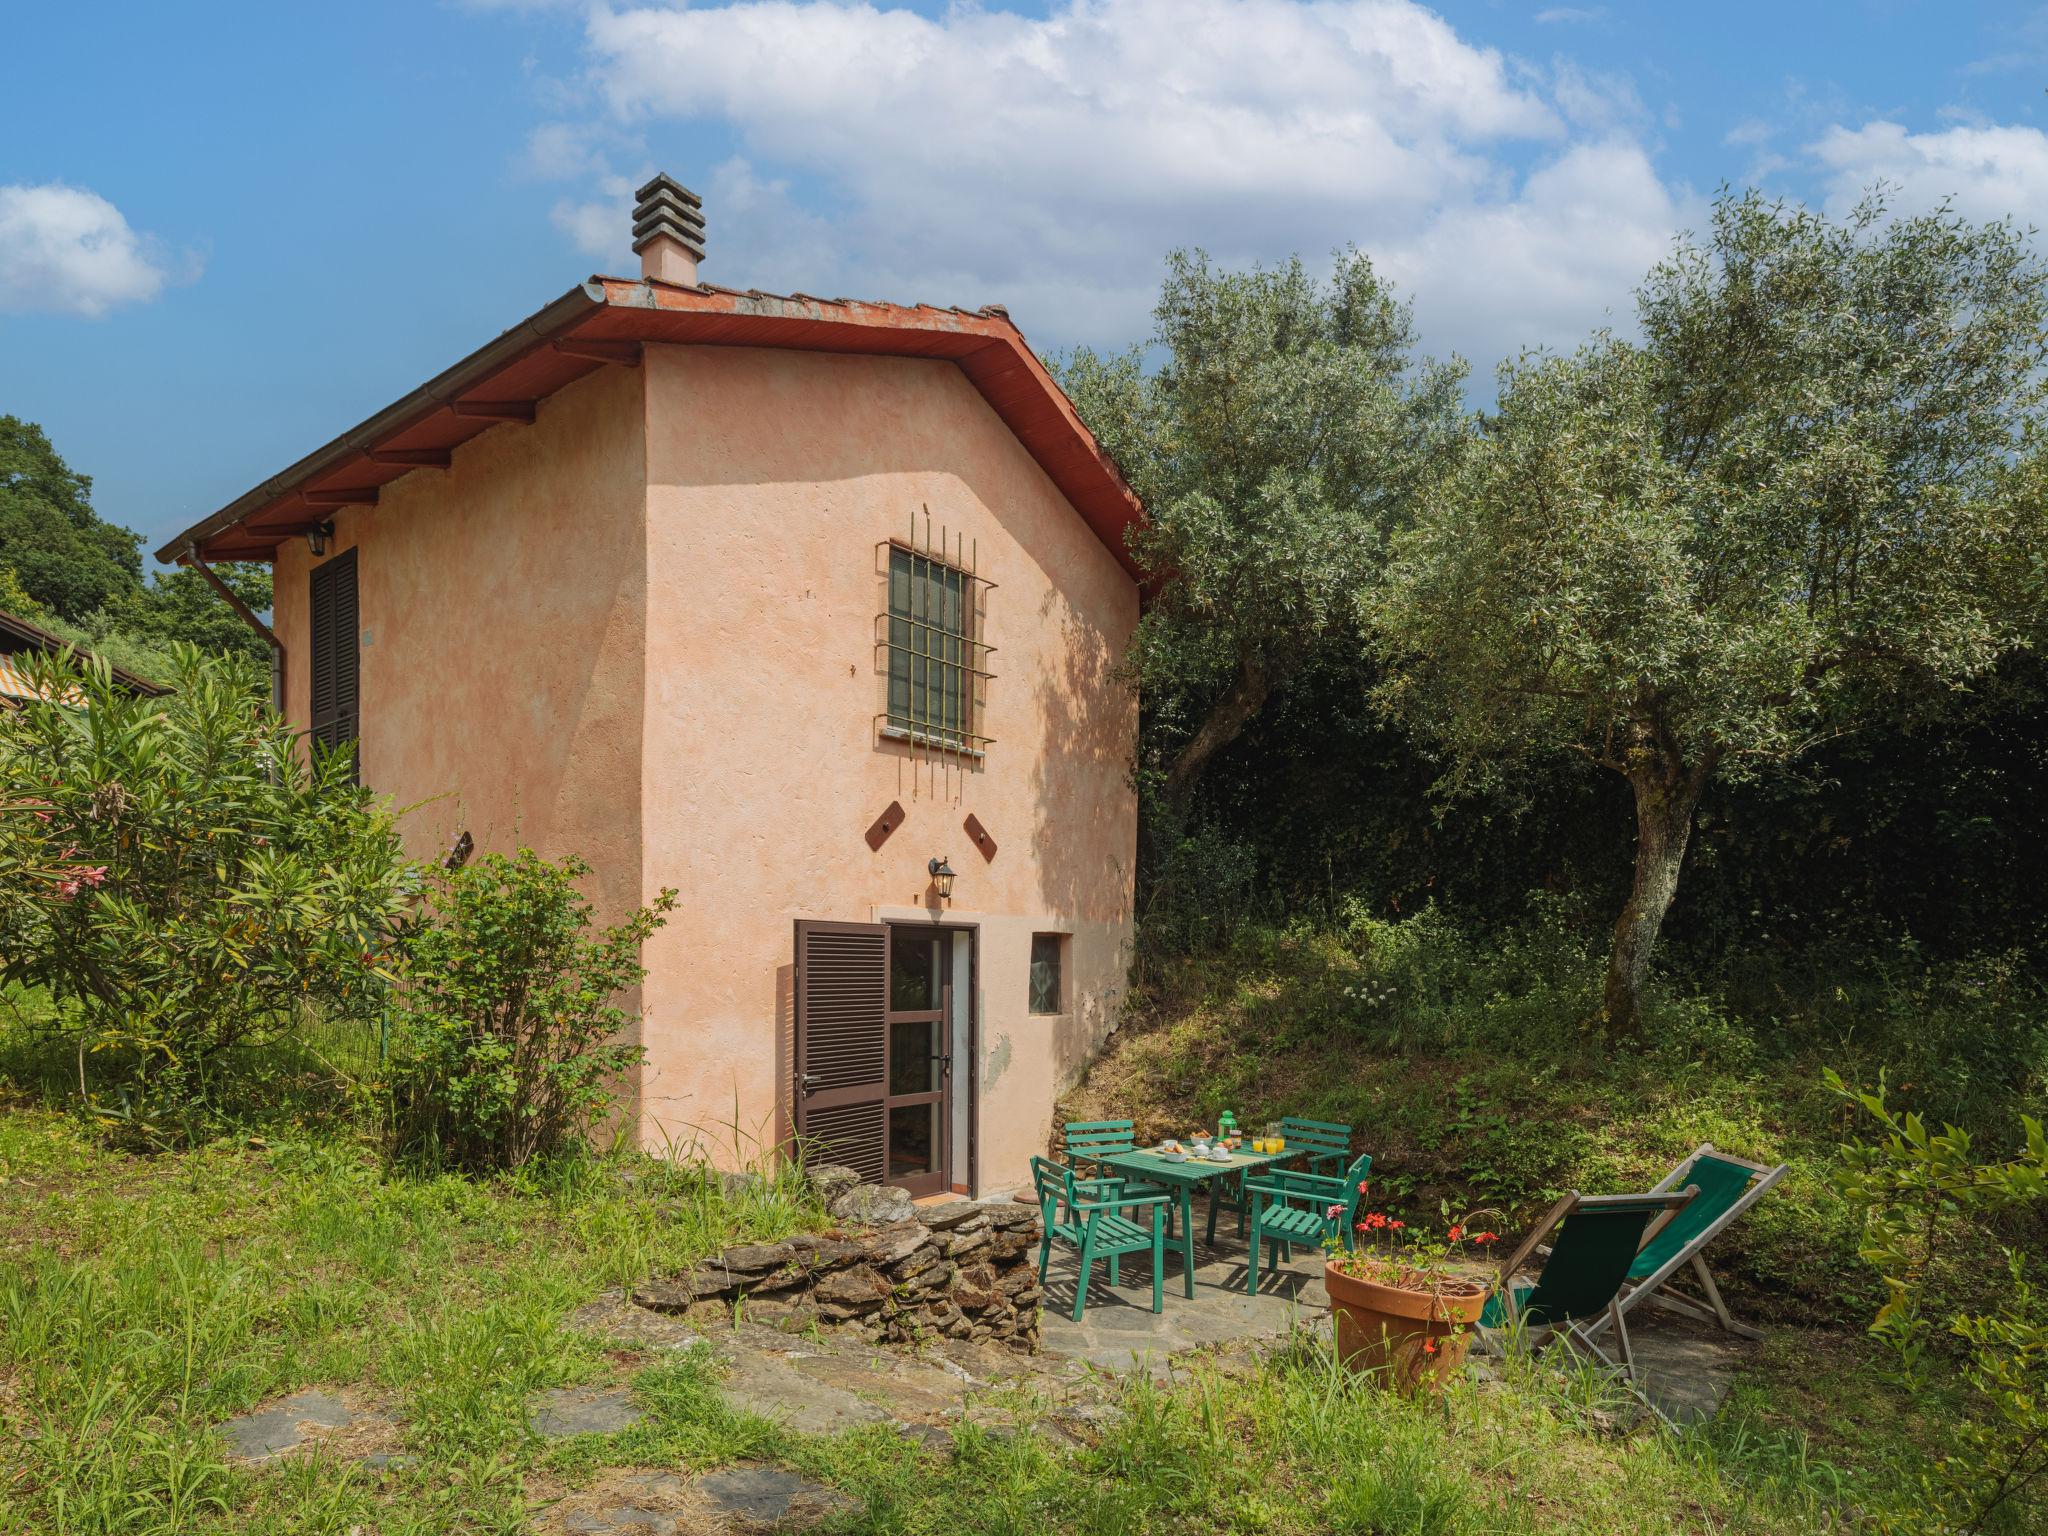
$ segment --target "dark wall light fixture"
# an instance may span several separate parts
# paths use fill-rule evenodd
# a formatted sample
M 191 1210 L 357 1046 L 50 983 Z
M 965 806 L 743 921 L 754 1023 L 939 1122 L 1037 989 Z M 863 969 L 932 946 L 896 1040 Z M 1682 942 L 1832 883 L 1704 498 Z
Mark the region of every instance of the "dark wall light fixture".
M 332 522 L 323 522 L 308 529 L 306 535 L 309 551 L 315 558 L 324 557 L 327 551 L 327 543 L 333 537 L 334 529 Z
M 956 874 L 945 855 L 932 858 L 928 862 L 928 870 L 940 899 L 950 899 Z

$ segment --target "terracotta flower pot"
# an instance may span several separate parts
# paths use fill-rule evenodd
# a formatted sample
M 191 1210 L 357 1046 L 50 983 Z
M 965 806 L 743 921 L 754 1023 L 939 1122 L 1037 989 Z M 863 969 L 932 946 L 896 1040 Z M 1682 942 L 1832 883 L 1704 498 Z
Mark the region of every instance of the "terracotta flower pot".
M 1471 1326 L 1478 1321 L 1487 1298 L 1484 1287 L 1453 1281 L 1453 1289 L 1439 1293 L 1394 1288 L 1345 1273 L 1334 1263 L 1326 1263 L 1325 1282 L 1335 1319 L 1338 1356 L 1352 1369 L 1367 1372 L 1384 1385 L 1406 1392 L 1436 1388 L 1463 1366 L 1469 1347 Z

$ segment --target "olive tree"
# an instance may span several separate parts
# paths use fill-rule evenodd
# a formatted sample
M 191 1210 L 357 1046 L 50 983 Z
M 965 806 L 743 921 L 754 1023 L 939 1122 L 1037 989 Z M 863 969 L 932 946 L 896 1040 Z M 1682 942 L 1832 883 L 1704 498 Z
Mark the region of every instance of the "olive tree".
M 1749 195 L 1721 197 L 1705 241 L 1683 240 L 1638 290 L 1639 342 L 1601 333 L 1573 356 L 1530 355 L 1501 369 L 1498 404 L 1453 471 L 1427 490 L 1415 525 L 1398 536 L 1383 588 L 1366 598 L 1389 706 L 1449 749 L 1453 785 L 1497 776 L 1524 753 L 1570 748 L 1628 781 L 1638 828 L 1633 885 L 1614 929 L 1602 1010 L 1609 1033 L 1637 1033 L 1639 999 L 1703 792 L 1717 775 L 1762 771 L 1919 693 L 1962 687 L 2023 639 L 2037 604 L 2043 489 L 2034 447 L 2042 397 L 2044 278 L 2025 237 L 2008 224 L 1970 225 L 1946 212 L 1891 219 L 1879 191 L 1841 220 Z
M 1272 692 L 1317 644 L 1354 631 L 1353 594 L 1374 576 L 1387 532 L 1458 427 L 1460 369 L 1413 361 L 1410 315 L 1360 252 L 1342 253 L 1328 282 L 1310 275 L 1298 258 L 1279 268 L 1220 273 L 1197 251 L 1170 255 L 1150 347 L 1106 358 L 1082 348 L 1061 364 L 1061 379 L 1082 416 L 1144 502 L 1147 516 L 1133 547 L 1153 589 L 1133 648 L 1132 667 L 1144 688 L 1169 810 L 1184 814 L 1204 765 L 1241 733 Z

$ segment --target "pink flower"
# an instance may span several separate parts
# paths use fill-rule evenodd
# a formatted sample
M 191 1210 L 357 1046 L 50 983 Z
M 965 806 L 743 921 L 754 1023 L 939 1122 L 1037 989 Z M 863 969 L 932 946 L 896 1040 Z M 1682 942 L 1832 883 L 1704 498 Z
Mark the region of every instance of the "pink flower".
M 1334 1220 L 1340 1217 L 1343 1213 L 1343 1206 L 1336 1204 L 1331 1204 L 1326 1211 L 1326 1219 Z
M 81 887 L 79 881 L 75 879 L 67 879 L 59 882 L 57 892 L 59 899 L 67 901 L 74 899 L 79 893 Z

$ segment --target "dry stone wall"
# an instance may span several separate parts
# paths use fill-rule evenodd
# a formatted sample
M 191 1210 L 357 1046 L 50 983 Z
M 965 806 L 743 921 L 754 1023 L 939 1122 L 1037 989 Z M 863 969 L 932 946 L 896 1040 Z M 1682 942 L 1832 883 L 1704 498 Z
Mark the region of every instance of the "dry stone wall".
M 685 1273 L 641 1287 L 633 1298 L 648 1309 L 700 1318 L 731 1315 L 737 1304 L 751 1320 L 799 1328 L 815 1323 L 855 1327 L 876 1340 L 910 1341 L 935 1335 L 1037 1349 L 1042 1293 L 1035 1270 L 1041 1233 L 1039 1210 L 1007 1198 L 917 1206 L 903 1189 L 861 1184 L 851 1168 L 812 1169 L 811 1178 L 839 1228 L 778 1241 L 733 1247 Z

